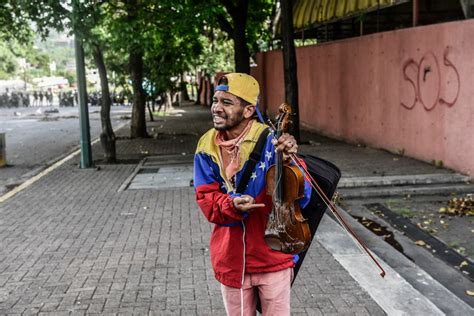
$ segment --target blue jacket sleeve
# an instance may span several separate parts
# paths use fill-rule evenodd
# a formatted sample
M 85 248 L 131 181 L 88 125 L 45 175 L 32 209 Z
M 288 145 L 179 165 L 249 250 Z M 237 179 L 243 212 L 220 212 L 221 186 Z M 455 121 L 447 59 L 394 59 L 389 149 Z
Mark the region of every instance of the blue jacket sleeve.
M 233 197 L 224 191 L 221 187 L 222 180 L 219 175 L 217 166 L 207 154 L 197 153 L 194 159 L 194 183 L 196 194 L 196 201 L 208 221 L 220 225 L 228 225 L 244 219 L 244 214 L 236 210 L 233 203 Z

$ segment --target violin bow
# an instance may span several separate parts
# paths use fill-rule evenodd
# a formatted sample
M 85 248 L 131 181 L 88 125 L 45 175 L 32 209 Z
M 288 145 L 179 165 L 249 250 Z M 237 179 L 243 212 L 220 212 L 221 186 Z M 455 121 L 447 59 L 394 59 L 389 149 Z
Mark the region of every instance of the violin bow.
M 304 164 L 301 163 L 299 158 L 294 154 L 290 154 L 290 159 L 294 162 L 296 166 L 300 167 L 303 171 L 304 175 L 306 179 L 310 184 L 312 188 L 318 195 L 322 199 L 324 203 L 330 210 L 343 228 L 345 230 L 362 252 L 367 254 L 371 260 L 376 266 L 380 271 L 380 275 L 383 279 L 386 274 L 385 270 L 383 268 L 368 248 L 360 238 L 354 231 L 337 209 L 333 202 L 329 199 L 311 175 Z M 272 132 L 272 136 L 275 140 L 275 134 L 276 128 L 274 124 L 269 119 L 267 122 Z
M 380 275 L 383 279 L 386 274 L 385 271 L 377 260 L 362 241 L 358 235 L 357 235 L 339 212 L 334 204 L 326 195 L 308 171 L 305 165 L 301 163 L 298 157 L 294 154 L 290 154 L 291 160 L 299 167 L 304 170 L 304 174 L 307 180 L 311 186 L 316 192 L 323 201 L 325 205 L 329 208 L 338 221 L 344 229 L 349 235 L 358 247 L 364 252 L 365 252 L 380 271 Z

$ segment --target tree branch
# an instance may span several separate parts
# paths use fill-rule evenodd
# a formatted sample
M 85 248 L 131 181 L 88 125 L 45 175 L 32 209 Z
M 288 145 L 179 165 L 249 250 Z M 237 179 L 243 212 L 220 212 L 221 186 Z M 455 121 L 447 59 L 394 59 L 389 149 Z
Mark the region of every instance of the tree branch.
M 221 14 L 217 14 L 216 18 L 222 30 L 223 31 L 227 33 L 230 37 L 232 35 L 234 30 L 232 26 L 229 21 L 225 18 L 225 16 Z
M 220 0 L 221 4 L 225 7 L 229 15 L 234 19 L 237 17 L 238 12 L 237 8 L 233 3 L 231 0 Z

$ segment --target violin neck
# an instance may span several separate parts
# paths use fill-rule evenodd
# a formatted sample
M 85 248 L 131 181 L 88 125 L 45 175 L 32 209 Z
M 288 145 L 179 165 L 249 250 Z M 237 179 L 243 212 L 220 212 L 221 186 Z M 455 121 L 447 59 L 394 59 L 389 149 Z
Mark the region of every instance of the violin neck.
M 283 167 L 283 156 L 282 152 L 278 151 L 276 152 L 275 163 L 275 184 L 276 192 L 275 197 L 277 202 L 280 203 L 283 201 L 283 190 L 284 186 Z M 280 133 L 277 134 L 277 140 L 278 138 Z

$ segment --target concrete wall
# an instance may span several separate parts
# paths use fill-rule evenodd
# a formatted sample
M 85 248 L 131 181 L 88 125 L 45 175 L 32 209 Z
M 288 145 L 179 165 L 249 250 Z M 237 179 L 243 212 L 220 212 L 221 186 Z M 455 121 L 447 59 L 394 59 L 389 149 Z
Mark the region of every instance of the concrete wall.
M 442 161 L 445 166 L 469 175 L 474 179 L 474 20 L 461 21 L 393 31 L 334 42 L 298 48 L 297 53 L 301 126 L 333 137 L 395 152 L 402 152 L 406 155 L 430 162 L 434 160 Z M 274 114 L 278 106 L 284 99 L 283 71 L 281 51 L 272 51 L 257 55 L 257 66 L 252 72 L 263 87 L 262 106 Z

